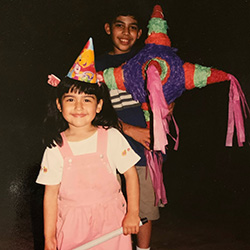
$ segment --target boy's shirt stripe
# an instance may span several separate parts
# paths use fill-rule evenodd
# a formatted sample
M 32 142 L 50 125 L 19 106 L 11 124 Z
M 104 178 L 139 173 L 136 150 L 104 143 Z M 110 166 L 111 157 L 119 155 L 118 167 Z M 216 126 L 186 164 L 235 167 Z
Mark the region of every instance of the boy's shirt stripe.
M 134 107 L 141 106 L 141 104 L 137 101 L 133 100 L 131 94 L 130 94 L 125 91 L 120 90 L 116 89 L 117 90 L 110 90 L 111 101 L 113 106 L 116 110 L 119 110 L 124 109 L 130 107 Z

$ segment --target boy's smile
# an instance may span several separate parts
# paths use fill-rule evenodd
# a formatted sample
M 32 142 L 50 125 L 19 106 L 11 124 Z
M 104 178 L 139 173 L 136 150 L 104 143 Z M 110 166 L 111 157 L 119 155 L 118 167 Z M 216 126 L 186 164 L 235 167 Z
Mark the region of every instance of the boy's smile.
M 137 20 L 133 18 L 135 17 L 129 16 L 118 16 L 112 24 L 111 27 L 107 22 L 105 25 L 105 30 L 108 35 L 111 35 L 111 37 L 113 44 L 113 50 L 110 54 L 121 54 L 129 52 L 134 44 L 135 44 L 136 40 L 140 38 L 142 31 L 143 30 L 139 29 Z

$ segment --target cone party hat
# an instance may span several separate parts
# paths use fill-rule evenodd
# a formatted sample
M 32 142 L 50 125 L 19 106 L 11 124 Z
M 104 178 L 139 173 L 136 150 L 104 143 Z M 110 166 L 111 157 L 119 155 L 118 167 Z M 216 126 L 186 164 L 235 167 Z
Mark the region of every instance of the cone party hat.
M 95 67 L 94 53 L 93 42 L 92 38 L 89 38 L 88 42 L 86 44 L 78 57 L 69 71 L 67 75 L 68 77 L 73 79 L 90 83 L 97 83 L 97 79 Z

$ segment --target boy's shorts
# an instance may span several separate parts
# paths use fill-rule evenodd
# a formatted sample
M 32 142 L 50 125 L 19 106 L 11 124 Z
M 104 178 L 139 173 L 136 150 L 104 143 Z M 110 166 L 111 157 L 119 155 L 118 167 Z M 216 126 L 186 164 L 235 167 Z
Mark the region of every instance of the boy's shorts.
M 140 218 L 145 218 L 145 217 L 149 220 L 155 220 L 159 219 L 160 215 L 159 214 L 159 210 L 158 206 L 155 206 L 155 195 L 151 179 L 149 172 L 147 174 L 146 171 L 146 167 L 144 166 L 136 166 L 136 169 L 138 174 L 140 186 L 140 212 L 139 214 Z

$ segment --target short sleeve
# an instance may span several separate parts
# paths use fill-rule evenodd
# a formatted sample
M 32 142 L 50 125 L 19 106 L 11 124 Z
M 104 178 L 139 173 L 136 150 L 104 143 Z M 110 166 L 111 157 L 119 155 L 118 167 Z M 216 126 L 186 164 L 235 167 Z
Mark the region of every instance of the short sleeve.
M 36 181 L 37 183 L 45 185 L 56 185 L 60 183 L 62 178 L 63 166 L 63 159 L 59 150 L 56 146 L 52 148 L 46 148 L 43 157 L 39 174 Z
M 109 129 L 108 145 L 107 154 L 108 152 L 108 157 L 111 167 L 112 167 L 116 169 L 122 174 L 137 163 L 140 159 L 140 156 L 136 154 L 125 138 L 118 130 L 114 129 Z

